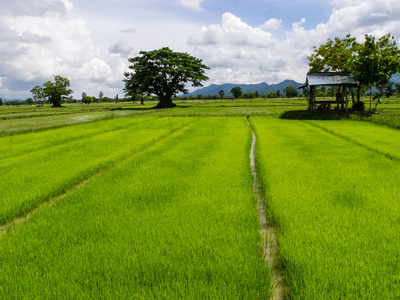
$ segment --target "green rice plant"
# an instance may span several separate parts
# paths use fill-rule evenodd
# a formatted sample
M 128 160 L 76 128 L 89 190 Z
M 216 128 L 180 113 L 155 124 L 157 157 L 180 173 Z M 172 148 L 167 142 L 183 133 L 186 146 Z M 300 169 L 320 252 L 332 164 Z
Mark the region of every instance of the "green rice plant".
M 106 120 L 99 122 L 93 122 L 81 124 L 76 124 L 60 128 L 19 135 L 8 136 L 0 138 L 0 151 L 1 155 L 0 160 L 12 157 L 16 157 L 39 150 L 63 144 L 69 142 L 112 131 L 119 130 L 126 128 L 140 122 L 146 122 L 154 119 L 154 117 L 139 116 L 134 118 L 122 118 Z
M 84 187 L 51 206 L 34 214 L 29 221 L 0 239 L 0 297 L 30 299 L 39 295 L 44 299 L 66 298 L 85 299 L 267 299 L 270 282 L 260 244 L 258 218 L 249 167 L 250 132 L 244 118 L 204 118 L 194 124 L 174 133 L 170 137 L 110 169 L 88 183 Z
M 400 295 L 400 283 L 399 278 L 400 258 L 400 225 L 399 221 L 400 205 L 398 200 L 400 168 L 399 162 L 388 158 L 346 139 L 337 136 L 301 121 L 282 120 L 270 118 L 250 118 L 251 122 L 257 133 L 257 162 L 263 180 L 269 216 L 277 228 L 277 236 L 279 247 L 279 255 L 289 289 L 289 299 L 398 299 Z M 351 132 L 355 124 L 342 122 L 342 129 Z M 360 124 L 361 128 L 368 128 L 368 124 Z M 360 135 L 360 143 L 367 143 Z M 390 133 L 388 141 L 394 136 Z M 386 132 L 386 128 L 382 128 L 382 133 Z
M 1 161 L 0 170 L 0 190 L 2 191 L 0 199 L 0 224 L 28 212 L 39 204 L 48 199 L 64 192 L 71 187 L 83 181 L 103 168 L 155 142 L 168 135 L 173 130 L 193 120 L 186 118 L 175 118 L 173 127 L 166 117 L 143 123 L 135 123 L 125 118 L 126 122 L 131 125 L 124 129 L 107 132 L 90 136 L 52 147 L 39 150 L 32 153 Z M 100 127 L 104 126 L 105 131 L 107 131 L 108 122 L 96 124 Z M 58 137 L 58 131 L 62 129 L 52 131 L 54 135 Z
M 393 159 L 400 160 L 400 131 L 392 128 L 379 126 L 370 123 L 350 121 L 343 122 L 331 121 L 307 121 L 308 123 L 320 128 L 332 134 L 352 142 Z
M 127 110 L 121 109 L 123 110 L 89 111 L 83 111 L 76 113 L 77 112 L 72 113 L 70 112 L 62 114 L 54 114 L 46 116 L 35 116 L 24 118 L 0 120 L 0 137 L 18 134 L 45 130 L 51 128 L 58 128 L 74 124 L 91 122 L 104 120 L 138 115 L 147 114 L 152 111 L 146 110 L 133 110 L 131 109 Z

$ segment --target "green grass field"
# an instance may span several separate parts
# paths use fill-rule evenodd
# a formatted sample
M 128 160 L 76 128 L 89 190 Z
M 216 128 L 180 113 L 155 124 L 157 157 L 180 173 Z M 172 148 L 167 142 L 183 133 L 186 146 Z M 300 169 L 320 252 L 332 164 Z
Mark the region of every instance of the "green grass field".
M 269 274 L 261 255 L 255 202 L 248 168 L 249 164 L 248 151 L 250 140 L 250 132 L 244 119 L 204 118 L 173 133 L 169 138 L 151 146 L 104 173 L 61 201 L 33 216 L 30 221 L 0 240 L 1 258 L 0 297 L 20 297 L 30 299 L 40 294 L 44 298 L 71 298 L 197 299 L 201 298 L 228 299 L 264 299 L 268 296 L 269 284 Z M 153 140 L 158 135 L 151 130 L 146 132 Z M 137 128 L 131 128 L 132 135 L 141 135 Z M 179 126 L 181 120 L 175 117 L 171 122 Z
M 318 114 L 307 120 L 286 120 L 278 118 L 287 111 L 297 111 L 306 109 L 305 99 L 256 99 L 251 101 L 238 100 L 210 101 L 177 101 L 178 107 L 166 110 L 151 109 L 152 102 L 145 105 L 126 103 L 67 105 L 61 109 L 42 107 L 0 107 L 0 299 L 270 299 L 273 292 L 272 271 L 263 256 L 257 201 L 253 188 L 249 154 L 253 128 L 256 133 L 256 162 L 270 226 L 275 228 L 278 245 L 277 264 L 284 279 L 285 297 L 289 299 L 398 299 L 400 295 L 399 205 L 400 143 L 400 105 L 398 100 L 385 100 L 378 108 L 378 114 L 338 116 L 339 120 L 318 120 Z M 251 127 L 245 122 L 248 116 Z
M 262 175 L 271 223 L 277 225 L 280 260 L 286 276 L 290 297 L 294 299 L 363 299 L 397 299 L 400 295 L 400 283 L 397 271 L 400 267 L 399 232 L 400 228 L 399 219 L 400 205 L 398 201 L 400 166 L 393 142 L 397 143 L 400 138 L 400 132 L 393 129 L 382 128 L 368 123 L 315 121 L 311 124 L 305 122 L 260 118 L 251 118 L 252 124 L 256 129 L 259 142 L 258 147 L 258 162 Z M 352 139 L 346 137 L 355 132 L 363 132 Z M 397 158 L 393 160 L 389 155 Z

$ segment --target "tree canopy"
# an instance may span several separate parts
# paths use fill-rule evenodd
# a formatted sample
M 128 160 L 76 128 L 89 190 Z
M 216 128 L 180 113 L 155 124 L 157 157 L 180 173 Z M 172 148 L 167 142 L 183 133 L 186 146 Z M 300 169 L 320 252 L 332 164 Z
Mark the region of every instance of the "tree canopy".
M 180 92 L 187 94 L 188 90 L 184 87 L 186 83 L 191 82 L 193 87 L 197 87 L 202 86 L 201 81 L 205 81 L 209 78 L 205 74 L 205 70 L 209 69 L 206 65 L 202 64 L 202 60 L 194 57 L 186 53 L 175 52 L 167 47 L 158 50 L 148 51 L 141 51 L 139 56 L 129 59 L 130 64 L 129 68 L 134 72 L 124 72 L 125 91 L 127 96 L 133 99 L 137 99 L 146 95 L 154 95 L 158 96 L 159 102 L 157 106 L 159 108 L 172 107 L 176 105 L 172 102 L 172 97 Z
M 42 103 L 42 107 L 43 105 L 43 100 L 45 96 L 44 93 L 43 88 L 40 86 L 35 86 L 35 87 L 30 90 L 30 91 L 32 94 L 35 101 L 38 101 Z
M 393 36 L 387 34 L 377 39 L 371 35 L 365 35 L 365 39 L 364 43 L 358 43 L 355 38 L 348 34 L 345 38 L 341 39 L 335 36 L 334 40 L 329 39 L 326 43 L 314 48 L 314 53 L 308 57 L 310 69 L 310 72 L 326 72 L 330 71 L 351 72 L 363 86 L 368 87 L 375 85 L 387 85 L 392 75 L 400 71 L 400 51 Z
M 231 90 L 231 92 L 234 98 L 239 98 L 243 95 L 242 88 L 238 86 L 234 87 Z
M 56 75 L 55 77 L 54 75 L 55 82 L 53 82 L 49 81 L 43 84 L 43 93 L 45 97 L 48 97 L 48 99 L 53 105 L 53 107 L 61 107 L 62 96 L 67 96 L 73 93 L 73 91 L 69 88 L 70 84 L 70 82 L 68 78 L 60 76 L 61 75 Z

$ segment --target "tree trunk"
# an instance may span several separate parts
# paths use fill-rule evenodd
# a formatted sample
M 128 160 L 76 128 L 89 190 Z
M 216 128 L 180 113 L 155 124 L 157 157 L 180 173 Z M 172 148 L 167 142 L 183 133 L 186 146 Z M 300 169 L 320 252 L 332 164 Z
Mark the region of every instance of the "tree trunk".
M 58 107 L 56 108 L 62 107 L 61 104 L 61 96 L 55 95 L 51 95 L 49 99 L 52 104 L 53 104 L 52 107 Z
M 372 85 L 370 85 L 370 110 L 369 108 L 370 112 L 372 108 Z
M 164 96 L 163 97 L 159 97 L 159 103 L 154 107 L 158 109 L 163 108 L 171 108 L 176 107 L 176 103 L 175 105 L 172 101 L 172 97 Z

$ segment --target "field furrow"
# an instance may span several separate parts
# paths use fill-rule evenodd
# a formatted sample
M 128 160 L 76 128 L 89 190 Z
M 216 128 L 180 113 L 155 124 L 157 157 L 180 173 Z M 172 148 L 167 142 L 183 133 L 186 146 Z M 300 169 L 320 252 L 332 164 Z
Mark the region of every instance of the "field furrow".
M 396 299 L 400 297 L 400 283 L 398 273 L 400 266 L 400 237 L 398 233 L 400 229 L 399 216 L 400 211 L 398 179 L 400 175 L 400 164 L 357 144 L 300 121 L 293 121 L 254 117 L 250 119 L 257 133 L 258 149 L 257 163 L 261 172 L 267 197 L 267 205 L 271 217 L 276 225 L 280 259 L 286 275 L 290 299 Z M 347 122 L 340 122 L 341 132 L 351 132 L 355 125 Z M 371 143 L 366 139 L 362 139 L 360 134 L 359 143 Z M 359 129 L 364 126 L 370 128 L 368 124 L 361 123 Z M 321 126 L 326 126 L 326 122 L 317 123 Z M 391 136 L 385 142 L 390 145 Z M 385 151 L 391 151 L 389 146 Z M 381 145 L 375 147 L 380 150 Z
M 124 158 L 167 136 L 172 130 L 177 129 L 194 120 L 189 118 L 175 118 L 172 129 L 168 119 L 163 118 L 143 123 L 133 123 L 127 128 L 86 137 L 75 141 L 36 151 L 30 154 L 4 160 L 0 166 L 0 190 L 2 191 L 0 199 L 0 224 L 4 224 L 5 222 L 28 212 L 42 202 L 61 193 L 96 173 L 100 170 Z M 107 129 L 107 122 L 97 124 Z M 128 119 L 124 120 L 129 123 Z
M 263 260 L 260 244 L 258 219 L 249 166 L 249 151 L 251 134 L 244 118 L 203 118 L 192 126 L 185 127 L 170 137 L 110 169 L 61 201 L 37 213 L 26 223 L 0 239 L 0 283 L 0 298 L 5 296 L 29 299 L 39 295 L 44 299 L 64 298 L 85 299 L 89 298 L 138 299 L 267 299 L 269 291 L 269 273 Z

